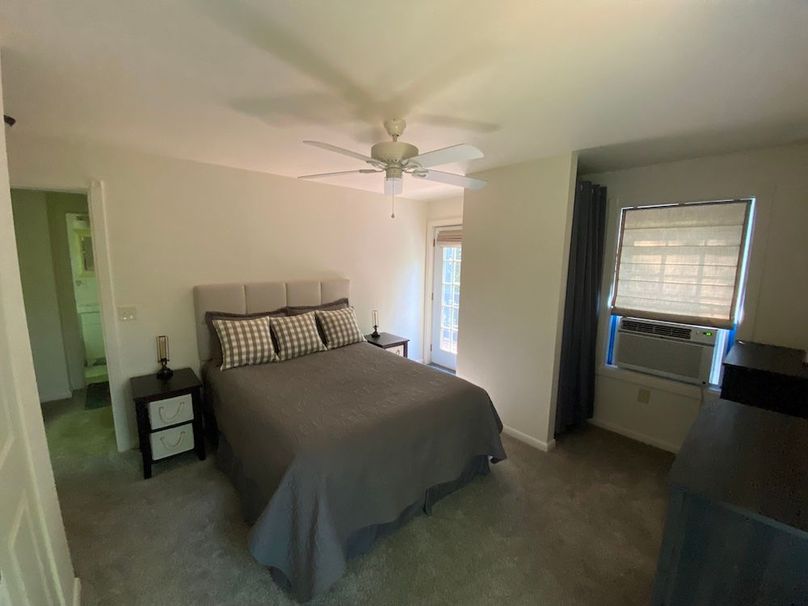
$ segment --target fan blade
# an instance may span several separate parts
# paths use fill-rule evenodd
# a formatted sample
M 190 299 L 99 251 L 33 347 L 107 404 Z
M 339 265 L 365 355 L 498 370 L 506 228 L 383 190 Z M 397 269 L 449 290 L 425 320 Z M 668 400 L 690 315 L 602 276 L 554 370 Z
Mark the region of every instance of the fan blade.
M 359 153 L 326 143 L 316 141 L 304 140 L 303 143 L 330 151 L 331 151 L 367 162 L 372 161 L 372 158 Z
M 465 188 L 465 189 L 478 190 L 484 187 L 488 183 L 483 180 L 445 172 L 430 170 L 425 173 L 422 177 L 417 174 L 413 174 L 414 177 Z
M 372 169 L 360 169 L 354 170 L 332 172 L 326 173 L 314 174 L 299 176 L 298 179 L 314 179 L 339 175 L 352 174 L 358 174 L 356 173 L 365 174 L 374 173 L 383 171 Z
M 468 144 L 459 144 L 456 145 L 424 153 L 409 159 L 409 162 L 415 162 L 424 168 L 466 160 L 481 158 L 485 155 L 477 148 Z

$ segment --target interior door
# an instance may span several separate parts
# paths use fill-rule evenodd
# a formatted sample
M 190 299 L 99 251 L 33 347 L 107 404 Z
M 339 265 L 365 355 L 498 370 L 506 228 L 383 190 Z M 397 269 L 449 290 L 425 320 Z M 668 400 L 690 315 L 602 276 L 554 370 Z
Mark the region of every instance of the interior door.
M 454 370 L 456 363 L 458 336 L 462 242 L 457 236 L 453 237 L 444 236 L 443 241 L 439 233 L 435 239 L 432 302 L 432 323 L 430 351 L 432 363 Z M 458 232 L 455 227 L 452 232 Z
M 74 594 L 74 579 L 45 439 L 44 426 L 40 410 L 24 308 L 13 225 L 4 135 L 0 135 L 0 604 L 6 602 L 16 606 L 64 605 L 72 603 Z M 2 93 L 0 89 L 0 109 L 2 109 Z

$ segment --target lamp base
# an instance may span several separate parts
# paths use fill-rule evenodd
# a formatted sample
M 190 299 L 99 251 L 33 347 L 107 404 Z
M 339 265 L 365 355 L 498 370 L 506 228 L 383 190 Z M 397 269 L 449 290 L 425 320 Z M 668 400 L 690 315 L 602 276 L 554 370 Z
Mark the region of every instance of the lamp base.
M 160 370 L 155 374 L 157 378 L 163 381 L 167 381 L 173 376 L 174 372 L 173 370 L 167 367 L 167 360 L 161 360 L 161 364 L 162 366 Z
M 373 331 L 371 334 L 371 335 L 373 338 L 377 338 L 381 335 L 380 334 L 378 331 L 378 326 L 376 325 L 373 326 Z

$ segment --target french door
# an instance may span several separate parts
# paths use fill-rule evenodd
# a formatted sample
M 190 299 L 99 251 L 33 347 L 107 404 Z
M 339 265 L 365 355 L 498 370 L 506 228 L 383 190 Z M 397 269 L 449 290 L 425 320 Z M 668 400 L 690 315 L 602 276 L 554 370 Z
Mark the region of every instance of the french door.
M 458 227 L 439 230 L 435 238 L 432 301 L 431 359 L 433 363 L 455 370 L 457 353 L 462 253 L 462 232 Z

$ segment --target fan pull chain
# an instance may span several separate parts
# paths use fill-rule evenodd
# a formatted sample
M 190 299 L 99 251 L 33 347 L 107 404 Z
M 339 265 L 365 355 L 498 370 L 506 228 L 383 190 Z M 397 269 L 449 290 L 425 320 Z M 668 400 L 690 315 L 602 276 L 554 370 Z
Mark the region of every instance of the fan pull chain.
M 395 193 L 391 194 L 391 218 L 394 219 L 395 217 Z

